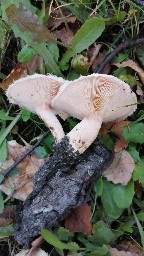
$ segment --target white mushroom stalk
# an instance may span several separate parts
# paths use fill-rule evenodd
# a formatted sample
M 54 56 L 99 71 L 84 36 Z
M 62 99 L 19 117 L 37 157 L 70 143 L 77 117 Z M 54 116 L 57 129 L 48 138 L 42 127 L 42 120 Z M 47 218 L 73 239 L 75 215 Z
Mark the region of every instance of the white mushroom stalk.
M 137 106 L 137 99 L 135 93 L 130 89 L 129 85 L 117 78 L 110 75 L 100 74 L 93 74 L 88 76 L 77 79 L 73 81 L 69 81 L 63 84 L 57 94 L 53 99 L 51 104 L 53 109 L 57 111 L 66 111 L 69 115 L 82 120 L 71 132 L 67 134 L 69 140 L 75 151 L 79 151 L 79 153 L 83 153 L 97 137 L 99 130 L 101 126 L 102 122 L 107 122 L 114 121 L 123 120 L 132 114 L 136 110 Z
M 52 75 L 48 75 L 34 74 L 35 75 L 27 76 L 25 77 L 13 82 L 9 87 L 6 93 L 6 94 L 8 98 L 11 103 L 19 105 L 21 107 L 23 107 L 34 113 L 37 113 L 42 120 L 44 121 L 51 131 L 55 138 L 56 142 L 60 142 L 60 141 L 65 135 L 62 127 L 59 121 L 55 115 L 57 114 L 63 118 L 65 120 L 67 117 L 67 113 L 63 112 L 64 111 L 57 112 L 53 111 L 53 110 L 50 106 L 52 100 L 56 95 L 62 84 L 64 84 L 65 80 L 61 78 Z

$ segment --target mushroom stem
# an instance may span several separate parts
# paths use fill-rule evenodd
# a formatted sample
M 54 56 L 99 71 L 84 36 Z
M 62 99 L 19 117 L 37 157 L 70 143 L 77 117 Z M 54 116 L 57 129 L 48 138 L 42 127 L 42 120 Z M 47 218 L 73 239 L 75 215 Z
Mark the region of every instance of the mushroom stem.
M 56 143 L 59 143 L 61 140 L 65 135 L 65 134 L 61 125 L 59 121 L 48 104 L 43 104 L 42 106 L 38 107 L 37 106 L 35 110 L 37 115 L 39 115 L 39 116 L 46 124 L 50 130 L 56 141 Z
M 90 114 L 86 117 L 77 125 L 67 134 L 67 136 L 69 139 L 69 143 L 71 144 L 75 151 L 79 151 L 80 154 L 82 154 L 93 142 L 96 138 L 101 127 L 102 121 L 102 117 L 100 113 L 99 112 L 95 112 Z

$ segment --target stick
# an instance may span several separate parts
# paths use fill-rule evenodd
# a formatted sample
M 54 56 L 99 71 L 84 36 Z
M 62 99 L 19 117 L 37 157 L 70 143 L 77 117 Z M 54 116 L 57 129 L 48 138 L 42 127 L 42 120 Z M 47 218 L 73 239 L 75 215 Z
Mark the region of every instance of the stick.
M 46 133 L 45 132 L 43 136 L 42 134 L 42 137 L 34 144 L 36 145 L 31 146 L 27 151 L 26 149 L 25 153 L 23 153 L 21 157 L 18 158 L 13 165 L 8 168 L 4 173 L 5 174 L 1 174 L 4 176 L 5 179 L 11 171 L 20 163 L 32 152 L 33 152 L 35 148 L 39 145 L 48 134 L 49 133 L 49 129 Z
M 99 65 L 96 71 L 96 73 L 102 73 L 103 70 L 106 65 L 111 62 L 114 57 L 120 52 L 124 49 L 128 47 L 128 48 L 132 48 L 139 45 L 144 44 L 144 37 L 140 38 L 134 39 L 128 39 L 117 46 L 118 47 L 114 49 L 110 54 L 105 57 Z

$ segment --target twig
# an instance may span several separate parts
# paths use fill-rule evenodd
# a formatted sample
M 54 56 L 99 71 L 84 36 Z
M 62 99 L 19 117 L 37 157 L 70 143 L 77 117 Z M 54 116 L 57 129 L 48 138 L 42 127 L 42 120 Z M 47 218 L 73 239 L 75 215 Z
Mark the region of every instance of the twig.
M 1 174 L 5 177 L 3 178 L 7 177 L 10 172 L 20 163 L 32 152 L 33 152 L 35 148 L 39 145 L 48 134 L 49 133 L 49 129 L 35 144 L 35 145 L 32 146 L 27 150 L 16 160 L 14 164 L 7 169 L 4 173 L 5 174 Z
M 124 49 L 128 47 L 128 48 L 132 48 L 139 45 L 144 44 L 144 37 L 140 38 L 134 39 L 128 39 L 120 44 L 119 43 L 118 47 L 113 50 L 110 54 L 105 57 L 99 65 L 96 71 L 96 73 L 101 73 L 107 64 L 110 63 L 115 56 Z

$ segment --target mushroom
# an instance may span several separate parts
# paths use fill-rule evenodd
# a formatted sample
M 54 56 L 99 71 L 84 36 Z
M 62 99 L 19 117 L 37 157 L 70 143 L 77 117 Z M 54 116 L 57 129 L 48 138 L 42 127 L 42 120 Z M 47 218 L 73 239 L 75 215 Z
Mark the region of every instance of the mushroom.
M 74 127 L 67 135 L 70 143 L 73 147 L 75 151 L 79 150 L 79 153 L 83 153 L 90 145 L 94 141 L 97 136 L 102 123 L 103 122 L 108 122 L 112 121 L 123 120 L 132 114 L 136 110 L 137 106 L 137 99 L 135 93 L 130 89 L 129 85 L 117 78 L 111 75 L 99 74 L 91 74 L 93 75 L 83 76 L 73 81 L 68 81 L 63 84 L 57 94 L 53 99 L 51 105 L 53 109 L 61 111 L 66 111 L 69 115 L 82 120 L 79 124 Z
M 59 142 L 64 136 L 65 135 L 62 127 L 59 121 L 55 115 L 57 114 L 63 118 L 65 120 L 67 117 L 67 113 L 63 112 L 56 112 L 52 109 L 50 105 L 53 98 L 57 93 L 61 86 L 65 81 L 64 79 L 51 75 L 47 75 L 35 74 L 33 75 L 27 76 L 19 79 L 19 80 L 13 82 L 9 87 L 6 93 L 6 94 L 8 98 L 11 103 L 16 104 L 29 110 L 30 111 L 35 113 L 39 115 L 41 119 L 45 122 L 51 131 L 57 142 Z

